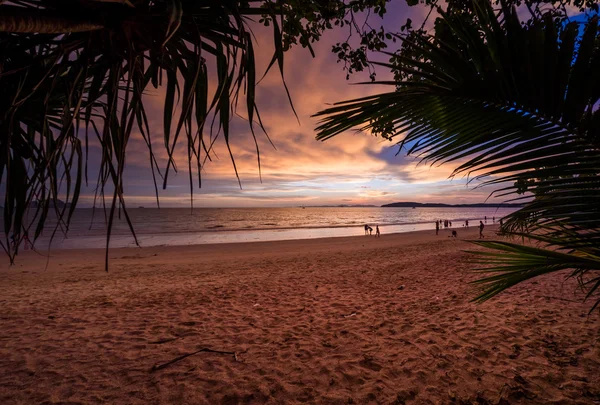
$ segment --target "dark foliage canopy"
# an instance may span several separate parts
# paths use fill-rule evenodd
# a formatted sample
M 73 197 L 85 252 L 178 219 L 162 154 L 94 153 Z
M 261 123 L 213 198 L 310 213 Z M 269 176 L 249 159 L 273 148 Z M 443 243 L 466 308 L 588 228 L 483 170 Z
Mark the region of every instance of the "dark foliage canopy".
M 321 119 L 317 139 L 327 139 L 353 128 L 370 131 L 398 142 L 413 154 L 432 164 L 453 163 L 456 167 L 454 175 L 464 174 L 487 185 L 501 185 L 493 194 L 525 203 L 523 207 L 508 217 L 502 229 L 505 234 L 536 241 L 535 247 L 506 242 L 475 242 L 496 251 L 480 253 L 480 263 L 493 266 L 481 269 L 489 276 L 477 282 L 484 287 L 479 299 L 484 300 L 518 283 L 539 275 L 570 268 L 589 296 L 598 291 L 600 263 L 600 111 L 597 106 L 600 95 L 600 33 L 597 15 L 589 14 L 583 23 L 569 21 L 553 12 L 531 14 L 532 18 L 525 23 L 519 20 L 516 9 L 505 5 L 498 12 L 489 1 L 473 0 L 470 13 L 441 10 L 434 34 L 403 35 L 404 46 L 400 52 L 390 55 L 391 63 L 381 65 L 396 72 L 396 81 L 377 83 L 393 86 L 392 91 L 341 103 L 317 114 Z

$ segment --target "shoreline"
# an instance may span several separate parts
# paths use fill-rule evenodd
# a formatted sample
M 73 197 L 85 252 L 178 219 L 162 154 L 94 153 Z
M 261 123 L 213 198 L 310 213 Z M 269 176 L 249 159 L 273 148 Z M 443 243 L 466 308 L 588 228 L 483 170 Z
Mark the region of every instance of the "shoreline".
M 369 248 L 378 247 L 383 248 L 405 244 L 429 242 L 444 237 L 451 238 L 452 229 L 458 231 L 458 240 L 466 241 L 478 239 L 478 227 L 471 226 L 467 228 L 441 228 L 438 235 L 435 235 L 435 229 L 417 230 L 393 233 L 384 233 L 378 238 L 373 235 L 361 235 L 291 239 L 264 240 L 215 243 L 182 244 L 174 245 L 126 246 L 109 247 L 109 259 L 114 258 L 110 252 L 120 253 L 135 252 L 145 253 L 151 250 L 163 253 L 183 253 L 187 251 L 205 254 L 213 251 L 217 255 L 223 254 L 233 249 L 237 251 L 257 251 L 266 252 L 273 249 L 288 251 L 296 249 L 313 249 L 320 250 L 320 247 L 326 246 L 325 250 L 334 247 L 343 249 L 347 246 L 354 246 L 354 248 Z M 105 244 L 95 247 L 73 248 L 59 248 L 28 250 L 21 250 L 14 262 L 19 262 L 23 258 L 49 257 L 60 255 L 74 254 L 75 255 L 84 254 L 88 255 L 93 252 L 95 257 L 100 253 L 103 258 L 106 250 Z M 497 231 L 499 223 L 485 226 L 484 235 L 490 238 L 498 238 Z M 101 243 L 105 243 L 105 236 Z
M 182 233 L 167 233 L 154 235 L 146 234 L 138 234 L 137 237 L 141 248 L 212 245 L 227 244 L 309 240 L 318 239 L 331 239 L 359 237 L 363 237 L 363 225 L 348 227 L 344 226 L 324 228 L 320 227 L 308 228 L 291 228 L 251 230 L 222 230 Z M 93 236 L 74 236 L 53 241 L 50 251 L 65 250 L 94 249 L 105 249 L 106 235 Z M 398 225 L 379 225 L 383 235 L 392 235 L 409 234 L 417 232 L 435 232 L 435 227 L 430 222 L 421 222 Z M 135 245 L 133 236 L 120 234 L 111 236 L 110 249 L 125 248 L 139 248 Z M 441 228 L 440 232 L 450 232 L 455 229 L 460 235 L 478 228 L 474 225 L 467 228 L 461 226 L 450 228 Z M 499 227 L 499 223 L 485 224 L 484 233 L 495 230 Z M 46 238 L 41 238 L 35 246 L 43 246 L 50 241 Z M 48 248 L 36 248 L 40 252 L 45 252 Z M 373 233 L 370 237 L 376 237 Z

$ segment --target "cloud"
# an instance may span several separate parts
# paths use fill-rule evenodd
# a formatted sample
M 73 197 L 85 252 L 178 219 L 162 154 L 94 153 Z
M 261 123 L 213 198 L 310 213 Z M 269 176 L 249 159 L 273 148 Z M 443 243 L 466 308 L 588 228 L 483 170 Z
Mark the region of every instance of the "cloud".
M 285 61 L 285 79 L 291 94 L 298 119 L 293 114 L 278 70 L 275 66 L 258 86 L 256 98 L 263 123 L 276 148 L 271 145 L 266 136 L 256 127 L 257 142 L 260 153 L 260 172 L 256 146 L 249 129 L 244 98 L 240 97 L 238 115 L 232 118 L 230 134 L 231 150 L 241 183 L 240 188 L 228 150 L 222 136 L 215 142 L 211 160 L 203 161 L 200 179 L 193 161 L 191 177 L 195 204 L 201 206 L 286 206 L 310 203 L 325 204 L 353 203 L 358 204 L 381 204 L 399 200 L 458 202 L 481 202 L 488 193 L 467 190 L 462 180 L 447 181 L 454 167 L 418 165 L 416 160 L 401 152 L 391 143 L 367 134 L 350 132 L 324 142 L 316 141 L 314 129 L 319 121 L 311 115 L 335 102 L 360 97 L 390 89 L 379 86 L 351 85 L 367 78 L 361 74 L 347 81 L 341 64 L 336 63 L 336 56 L 331 53 L 331 45 L 346 39 L 346 31 L 330 31 L 314 46 L 317 57 L 312 59 L 308 50 L 297 47 L 287 53 Z M 129 142 L 125 178 L 125 195 L 131 206 L 154 204 L 155 197 L 147 147 L 140 133 L 134 133 Z M 162 190 L 162 178 L 157 174 L 159 193 L 163 206 L 186 206 L 190 200 L 190 176 L 186 143 L 185 138 L 173 152 L 177 170 L 171 168 L 166 189 Z M 163 176 L 168 160 L 163 138 L 163 89 L 149 91 L 147 95 L 149 124 L 152 132 L 152 146 Z M 392 2 L 385 20 L 387 28 L 396 30 L 410 17 L 414 22 L 421 21 L 429 10 L 424 7 L 408 8 L 404 2 Z M 264 71 L 273 53 L 272 34 L 265 27 L 253 27 L 258 42 L 255 51 L 260 72 Z M 99 163 L 99 147 L 93 143 L 90 149 L 95 156 L 90 159 L 90 178 L 92 182 L 84 191 L 84 202 L 90 205 Z M 388 73 L 378 70 L 382 78 Z M 211 89 L 216 84 L 211 79 Z

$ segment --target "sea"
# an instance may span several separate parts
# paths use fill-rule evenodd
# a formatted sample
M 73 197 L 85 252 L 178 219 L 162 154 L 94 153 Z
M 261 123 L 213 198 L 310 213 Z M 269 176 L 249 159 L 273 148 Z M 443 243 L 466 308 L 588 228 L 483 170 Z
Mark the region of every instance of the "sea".
M 379 226 L 382 235 L 423 230 L 435 230 L 435 220 L 451 220 L 454 229 L 462 227 L 467 219 L 471 226 L 475 226 L 486 217 L 488 225 L 513 212 L 513 208 L 460 208 L 338 207 L 291 207 L 287 208 L 191 208 L 143 208 L 127 209 L 140 246 L 186 245 L 267 241 L 340 237 L 364 235 L 364 224 L 371 226 L 375 234 L 375 225 Z M 68 231 L 63 226 L 56 229 L 56 221 L 50 219 L 42 235 L 36 242 L 36 248 L 43 249 L 49 247 L 54 249 L 104 248 L 106 244 L 107 214 L 101 209 L 86 209 L 75 209 Z M 135 241 L 123 214 L 114 221 L 110 242 L 110 247 L 135 247 Z

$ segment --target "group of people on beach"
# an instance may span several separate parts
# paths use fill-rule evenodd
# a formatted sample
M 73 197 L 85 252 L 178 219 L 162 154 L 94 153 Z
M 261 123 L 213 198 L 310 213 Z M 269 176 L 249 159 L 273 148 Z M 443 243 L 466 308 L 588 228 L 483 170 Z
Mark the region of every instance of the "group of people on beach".
M 452 221 L 448 220 L 437 220 L 436 223 L 436 229 L 442 228 L 441 227 L 443 223 L 443 227 L 446 228 L 452 227 Z
M 437 236 L 442 225 L 446 228 L 451 228 L 452 226 L 452 221 L 446 220 L 436 220 L 435 224 L 436 228 L 436 234 Z M 479 239 L 484 238 L 483 231 L 484 227 L 484 223 L 480 219 L 479 230 Z M 464 227 L 467 228 L 469 227 L 469 221 L 465 219 Z M 454 229 L 452 232 L 452 237 L 457 237 L 457 233 Z M 487 224 L 487 216 L 485 216 L 485 220 Z M 500 223 L 502 226 L 502 219 L 500 219 Z M 495 224 L 495 216 L 493 219 Z
M 448 220 L 440 220 L 435 221 L 436 231 L 436 235 L 439 235 L 439 231 L 442 226 L 445 228 L 452 228 L 452 221 Z M 485 216 L 483 221 L 480 220 L 479 229 L 479 237 L 480 239 L 484 238 L 483 231 L 485 226 L 483 222 L 487 223 L 487 216 Z M 372 235 L 373 228 L 366 223 L 364 226 L 365 235 Z M 380 237 L 380 232 L 379 227 L 380 226 L 376 225 L 375 233 L 375 237 Z M 469 226 L 469 220 L 467 219 L 464 223 L 463 227 L 468 228 Z M 453 229 L 452 234 L 453 237 L 457 237 L 457 232 Z M 499 222 L 502 227 L 503 224 L 503 220 L 501 217 Z M 495 223 L 495 217 L 493 217 L 493 223 Z
M 373 228 L 371 227 L 367 224 L 364 225 L 365 235 L 372 235 Z M 375 237 L 380 237 L 380 231 L 378 225 L 376 225 L 376 230 Z
M 439 233 L 439 230 L 442 226 L 442 224 L 444 228 L 451 228 L 452 226 L 452 221 L 448 220 L 436 220 L 436 235 L 440 234 Z

